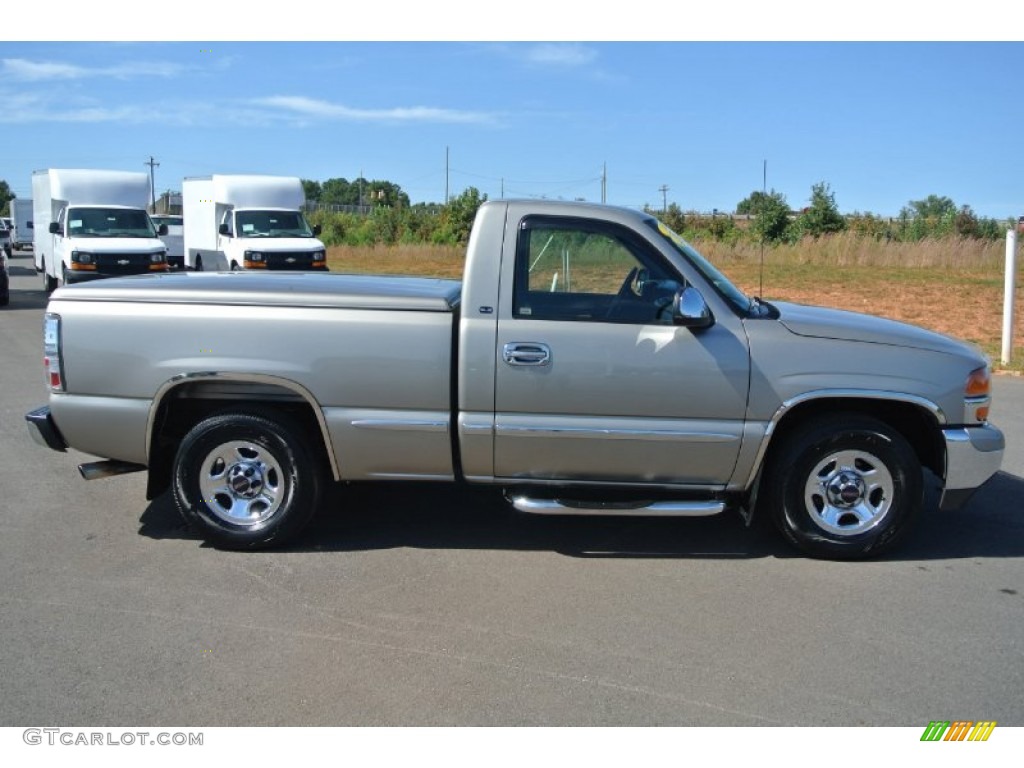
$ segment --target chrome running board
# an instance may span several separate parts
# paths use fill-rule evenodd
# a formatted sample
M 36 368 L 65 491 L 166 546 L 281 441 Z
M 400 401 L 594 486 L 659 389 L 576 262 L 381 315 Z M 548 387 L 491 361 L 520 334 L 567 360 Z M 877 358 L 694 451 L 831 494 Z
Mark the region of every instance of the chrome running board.
M 721 501 L 664 501 L 610 502 L 549 499 L 534 498 L 522 495 L 509 496 L 509 500 L 515 509 L 524 513 L 546 515 L 593 515 L 618 516 L 692 517 L 717 515 L 725 510 L 725 503 Z

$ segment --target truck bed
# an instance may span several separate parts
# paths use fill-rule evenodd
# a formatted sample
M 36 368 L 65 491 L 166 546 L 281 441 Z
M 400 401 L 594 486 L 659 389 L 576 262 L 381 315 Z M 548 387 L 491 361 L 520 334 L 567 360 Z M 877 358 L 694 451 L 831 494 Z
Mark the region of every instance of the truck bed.
M 59 290 L 59 299 L 66 301 L 104 301 L 153 303 L 289 306 L 407 311 L 451 312 L 459 304 L 462 282 L 454 280 L 409 277 L 310 273 L 255 273 L 251 272 L 207 273 L 186 272 L 172 274 L 146 275 L 87 283 Z

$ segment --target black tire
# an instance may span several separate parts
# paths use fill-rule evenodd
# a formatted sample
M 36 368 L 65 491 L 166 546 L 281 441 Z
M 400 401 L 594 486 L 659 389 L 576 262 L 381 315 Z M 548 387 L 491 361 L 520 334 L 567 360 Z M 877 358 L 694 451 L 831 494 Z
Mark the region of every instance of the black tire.
M 290 420 L 276 414 L 273 419 L 246 412 L 214 415 L 196 425 L 182 440 L 173 463 L 172 483 L 175 502 L 184 519 L 210 543 L 219 548 L 237 550 L 254 550 L 282 544 L 295 537 L 312 517 L 319 505 L 323 480 L 321 459 L 306 446 L 303 430 Z
M 52 277 L 47 273 L 45 259 L 41 262 L 42 266 L 42 273 L 43 289 L 47 295 L 52 294 L 54 290 L 58 287 L 58 283 L 57 279 Z
M 877 555 L 896 546 L 912 526 L 923 504 L 923 471 L 915 452 L 902 435 L 882 422 L 866 416 L 847 414 L 816 420 L 798 428 L 779 445 L 767 467 L 762 497 L 775 524 L 787 540 L 811 557 L 830 559 L 858 559 Z

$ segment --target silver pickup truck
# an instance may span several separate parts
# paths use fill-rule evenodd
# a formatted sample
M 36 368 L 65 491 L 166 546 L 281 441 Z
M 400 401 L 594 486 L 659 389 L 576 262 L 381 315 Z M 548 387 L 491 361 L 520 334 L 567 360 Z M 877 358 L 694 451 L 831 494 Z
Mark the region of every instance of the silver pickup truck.
M 470 237 L 463 280 L 297 273 L 193 273 L 132 277 L 64 287 L 53 293 L 45 318 L 44 342 L 49 404 L 25 416 L 35 440 L 58 451 L 69 447 L 106 459 L 79 467 L 86 478 L 148 468 L 148 499 L 170 490 L 184 518 L 217 547 L 254 550 L 293 538 L 316 511 L 326 482 L 432 480 L 496 485 L 521 511 L 544 514 L 704 516 L 730 509 L 769 515 L 789 541 L 813 557 L 858 558 L 880 553 L 900 541 L 922 509 L 925 467 L 943 481 L 941 508 L 956 508 L 1000 468 L 1004 435 L 989 423 L 990 377 L 987 361 L 975 348 L 947 337 L 877 317 L 749 298 L 675 233 L 646 213 L 589 204 L 494 200 L 481 206 Z

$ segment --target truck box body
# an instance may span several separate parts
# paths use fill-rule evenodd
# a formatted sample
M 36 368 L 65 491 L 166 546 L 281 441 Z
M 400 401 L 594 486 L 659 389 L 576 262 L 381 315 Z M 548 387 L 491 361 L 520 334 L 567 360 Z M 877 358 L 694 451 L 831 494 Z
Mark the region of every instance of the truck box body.
M 184 259 L 186 268 L 209 271 L 247 269 L 326 270 L 326 249 L 305 220 L 301 210 L 305 202 L 300 178 L 259 175 L 220 175 L 185 178 L 182 187 L 184 226 Z
M 33 240 L 36 270 L 44 274 L 44 286 L 51 292 L 59 282 L 74 283 L 106 277 L 166 271 L 166 247 L 159 239 L 146 210 L 149 194 L 149 177 L 144 173 L 83 169 L 47 169 L 33 173 Z
M 33 204 L 31 199 L 16 198 L 11 201 L 10 206 L 12 226 L 11 230 L 12 244 L 13 249 L 24 249 L 33 247 L 33 229 L 31 225 L 33 220 Z

